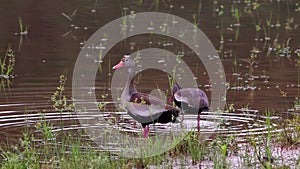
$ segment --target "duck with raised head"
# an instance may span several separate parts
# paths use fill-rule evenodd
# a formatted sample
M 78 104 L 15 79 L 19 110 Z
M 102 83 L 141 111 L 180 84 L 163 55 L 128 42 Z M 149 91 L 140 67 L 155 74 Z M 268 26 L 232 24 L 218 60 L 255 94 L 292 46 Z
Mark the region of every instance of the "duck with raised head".
M 172 94 L 170 100 L 170 102 L 174 102 L 177 107 L 178 107 L 183 111 L 188 113 L 189 112 L 196 112 L 198 113 L 197 120 L 197 127 L 198 133 L 200 130 L 200 113 L 203 111 L 209 111 L 209 101 L 207 96 L 205 92 L 202 90 L 198 88 L 183 88 L 177 83 L 176 82 L 172 89 Z
M 117 65 L 113 66 L 113 69 L 126 68 L 128 75 L 126 84 L 121 95 L 121 105 L 127 110 L 129 115 L 134 119 L 140 123 L 141 123 L 144 129 L 143 132 L 143 137 L 146 138 L 148 137 L 149 129 L 149 124 L 160 123 L 164 123 L 175 122 L 181 110 L 168 104 L 163 100 L 154 96 L 145 93 L 141 93 L 137 91 L 134 85 L 135 67 L 135 63 L 130 55 L 125 55 Z

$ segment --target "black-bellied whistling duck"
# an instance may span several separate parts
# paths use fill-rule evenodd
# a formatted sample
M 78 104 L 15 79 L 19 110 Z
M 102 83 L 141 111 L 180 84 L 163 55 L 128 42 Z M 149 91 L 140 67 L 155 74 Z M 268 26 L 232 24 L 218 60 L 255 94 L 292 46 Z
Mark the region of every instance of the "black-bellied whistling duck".
M 209 103 L 208 98 L 205 92 L 198 88 L 182 88 L 177 83 L 173 86 L 172 90 L 172 94 L 170 100 L 170 101 L 174 101 L 175 105 L 182 109 L 184 111 L 188 113 L 189 112 L 198 112 L 197 123 L 197 127 L 198 133 L 200 130 L 200 113 L 203 111 L 209 111 Z
M 143 134 L 144 138 L 148 138 L 149 128 L 148 124 L 159 123 L 164 123 L 175 122 L 180 110 L 177 108 L 167 104 L 163 100 L 153 96 L 144 93 L 140 93 L 136 90 L 134 85 L 135 67 L 135 63 L 133 59 L 132 59 L 130 55 L 125 55 L 117 65 L 113 66 L 113 69 L 126 68 L 128 72 L 128 76 L 127 81 L 122 93 L 121 98 L 121 103 L 123 107 L 127 110 L 129 115 L 134 119 L 140 123 L 141 123 L 144 129 Z

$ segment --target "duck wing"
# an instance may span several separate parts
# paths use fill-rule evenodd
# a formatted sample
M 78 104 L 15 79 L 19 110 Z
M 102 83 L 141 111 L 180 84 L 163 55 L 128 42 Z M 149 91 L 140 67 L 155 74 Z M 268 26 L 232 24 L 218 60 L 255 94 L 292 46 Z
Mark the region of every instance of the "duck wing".
M 174 95 L 174 99 L 175 99 L 179 102 L 181 102 L 186 103 L 189 107 L 193 108 L 198 109 L 206 107 L 210 107 L 209 106 L 208 98 L 205 92 L 200 89 L 196 88 L 185 88 L 178 90 Z
M 156 120 L 164 113 L 177 114 L 176 117 L 177 117 L 180 110 L 170 105 L 166 104 L 163 100 L 148 94 L 142 93 L 134 93 L 131 97 L 129 102 L 125 103 L 125 107 L 128 111 L 128 112 L 133 118 L 141 123 L 151 123 L 155 121 L 160 122 Z

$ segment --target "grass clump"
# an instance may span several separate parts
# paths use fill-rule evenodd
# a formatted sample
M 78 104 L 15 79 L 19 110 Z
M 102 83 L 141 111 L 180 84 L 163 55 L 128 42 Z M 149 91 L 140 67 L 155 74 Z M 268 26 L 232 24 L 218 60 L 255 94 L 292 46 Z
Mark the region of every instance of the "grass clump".
M 42 136 L 40 139 L 44 140 L 40 143 L 33 140 L 37 140 L 34 136 L 29 134 L 25 132 L 22 139 L 20 139 L 20 144 L 9 149 L 5 150 L 1 149 L 0 153 L 2 158 L 1 160 L 0 167 L 2 169 L 25 169 L 30 168 L 35 169 L 70 168 L 78 169 L 87 168 L 122 168 L 122 163 L 115 161 L 112 156 L 108 153 L 97 151 L 96 149 L 90 148 L 80 139 L 76 133 L 64 133 L 61 138 L 57 137 L 59 135 L 51 133 L 51 125 L 47 124 L 47 122 L 42 122 L 40 130 L 42 130 Z
M 231 136 L 224 138 L 218 137 L 212 142 L 200 141 L 197 133 L 193 132 L 188 133 L 186 137 L 173 149 L 160 155 L 152 157 L 147 157 L 139 159 L 131 159 L 124 157 L 120 157 L 104 151 L 100 149 L 90 141 L 86 141 L 84 137 L 84 133 L 80 131 L 70 132 L 63 131 L 53 132 L 53 125 L 42 118 L 35 127 L 40 134 L 31 135 L 26 131 L 18 146 L 0 150 L 1 161 L 0 166 L 1 169 L 30 168 L 45 168 L 49 169 L 56 168 L 73 168 L 77 169 L 86 168 L 129 168 L 160 167 L 173 166 L 190 167 L 194 166 L 212 168 L 230 168 L 237 165 L 241 167 L 246 166 L 251 167 L 260 166 L 264 168 L 271 168 L 275 166 L 279 166 L 283 167 L 287 165 L 277 164 L 281 159 L 272 155 L 274 151 L 269 142 L 271 135 L 267 134 L 262 145 L 253 139 L 247 145 L 247 150 L 254 152 L 242 154 L 241 151 L 244 147 L 238 147 L 235 142 L 236 138 Z M 229 159 L 235 155 L 244 160 L 236 164 Z M 188 162 L 190 159 L 192 162 Z
M 6 150 L 2 148 L 0 149 L 0 153 L 2 162 L 0 164 L 0 168 L 3 169 L 23 169 L 32 168 L 36 169 L 40 168 L 39 159 L 40 155 L 37 152 L 36 148 L 31 144 L 30 140 L 30 136 L 28 132 L 24 132 L 22 137 L 24 138 L 20 139 L 20 145 L 18 146 L 13 146 L 10 148 L 5 148 L 8 150 Z

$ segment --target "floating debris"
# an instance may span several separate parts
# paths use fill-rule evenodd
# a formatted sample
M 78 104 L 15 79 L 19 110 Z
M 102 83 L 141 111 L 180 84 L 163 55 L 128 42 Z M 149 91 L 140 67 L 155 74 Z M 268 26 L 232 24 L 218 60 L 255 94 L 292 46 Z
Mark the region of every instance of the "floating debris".
M 257 89 L 257 87 L 253 86 L 234 86 L 229 88 L 232 90 L 243 91 L 252 90 L 253 91 Z

